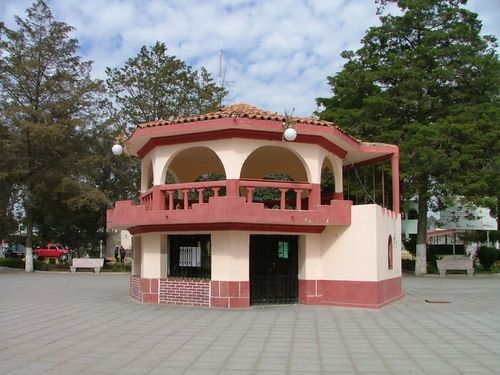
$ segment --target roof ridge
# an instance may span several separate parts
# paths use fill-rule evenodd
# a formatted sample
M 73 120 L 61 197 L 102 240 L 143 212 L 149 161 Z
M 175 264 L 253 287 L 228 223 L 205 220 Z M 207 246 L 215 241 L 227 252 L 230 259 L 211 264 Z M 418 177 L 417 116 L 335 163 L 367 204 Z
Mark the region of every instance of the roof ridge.
M 183 123 L 197 121 L 201 121 L 209 119 L 224 118 L 233 118 L 237 117 L 263 119 L 283 121 L 287 118 L 287 115 L 279 114 L 276 112 L 267 111 L 246 103 L 242 102 L 224 106 L 215 111 L 193 116 L 154 120 L 139 124 L 138 127 L 150 127 L 167 125 L 177 123 Z M 337 126 L 335 123 L 312 117 L 288 116 L 293 120 L 299 123 L 305 123 L 323 125 Z
M 335 123 L 328 121 L 318 119 L 320 118 L 310 117 L 290 116 L 264 110 L 249 104 L 242 102 L 224 106 L 215 111 L 210 112 L 203 114 L 186 117 L 180 117 L 167 120 L 162 119 L 146 122 L 138 125 L 139 128 L 153 127 L 195 122 L 225 118 L 244 118 L 262 120 L 278 121 L 282 122 L 289 118 L 295 123 L 319 126 L 325 126 L 332 127 L 359 143 L 360 141 L 342 129 Z

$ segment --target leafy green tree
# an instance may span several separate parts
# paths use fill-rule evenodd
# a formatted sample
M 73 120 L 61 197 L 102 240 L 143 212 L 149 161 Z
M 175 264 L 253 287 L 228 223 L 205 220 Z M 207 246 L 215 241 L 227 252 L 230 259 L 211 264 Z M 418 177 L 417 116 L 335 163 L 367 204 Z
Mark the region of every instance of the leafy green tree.
M 226 92 L 224 88 L 217 85 L 205 68 L 201 68 L 200 72 L 194 71 L 187 64 L 173 56 L 167 55 L 167 49 L 164 43 L 156 42 L 155 46 L 148 48 L 144 45 L 137 56 L 129 59 L 121 68 L 107 68 L 107 86 L 115 101 L 119 106 L 123 117 L 128 124 L 134 126 L 140 123 L 155 120 L 196 115 L 217 109 Z
M 7 171 L 8 177 L 12 179 L 20 193 L 27 231 L 26 242 L 26 271 L 33 271 L 32 254 L 33 227 L 35 223 L 42 230 L 46 227 L 54 227 L 53 223 L 57 221 L 67 222 L 71 215 L 70 202 L 79 189 L 67 190 L 68 180 L 78 186 L 85 182 L 77 164 L 87 147 L 82 141 L 89 124 L 94 120 L 94 110 L 103 91 L 102 83 L 90 78 L 91 62 L 84 61 L 76 54 L 78 41 L 69 37 L 72 27 L 62 22 L 55 21 L 47 4 L 42 0 L 38 0 L 28 9 L 26 18 L 15 17 L 17 31 L 0 24 L 0 103 L 2 114 L 2 131 L 7 137 L 3 144 L 8 143 L 12 162 Z
M 465 105 L 454 109 L 455 122 L 447 129 L 449 137 L 457 145 L 456 150 L 455 167 L 462 171 L 452 182 L 454 190 L 476 205 L 490 208 L 492 216 L 496 217 L 498 226 L 498 205 L 500 201 L 500 176 L 498 172 L 500 168 L 500 128 L 497 123 L 500 116 L 500 108 L 497 95 L 491 102 L 486 101 L 477 105 Z M 475 139 L 475 142 L 469 142 L 468 139 Z
M 474 192 L 476 196 L 495 193 L 498 197 L 499 135 L 498 131 L 499 105 L 499 65 L 496 40 L 493 36 L 481 36 L 481 23 L 476 14 L 461 7 L 467 0 L 378 0 L 381 25 L 369 29 L 362 40 L 362 47 L 356 51 L 346 51 L 341 54 L 347 61 L 339 74 L 328 78 L 334 95 L 329 98 L 318 98 L 317 102 L 325 108 L 320 114 L 322 119 L 335 120 L 347 130 L 364 139 L 399 144 L 401 151 L 401 181 L 405 199 L 416 197 L 418 201 L 418 220 L 416 274 L 426 273 L 426 240 L 427 214 L 430 201 L 451 194 Z M 401 11 L 400 15 L 384 14 L 388 3 L 396 4 Z
M 114 114 L 107 102 L 103 101 L 99 106 L 95 106 L 94 111 L 95 116 L 94 120 L 82 135 L 78 146 L 82 148 L 79 159 L 74 161 L 74 169 L 73 176 L 63 178 L 56 192 L 61 205 L 49 212 L 45 212 L 44 217 L 39 220 L 39 232 L 43 237 L 70 245 L 74 248 L 90 250 L 98 248 L 101 244 L 105 249 L 107 236 L 106 227 L 106 212 L 116 200 L 135 199 L 137 195 L 139 179 L 133 177 L 138 175 L 139 163 L 137 159 L 125 156 L 116 158 L 110 151 L 116 136 L 121 130 L 114 118 Z

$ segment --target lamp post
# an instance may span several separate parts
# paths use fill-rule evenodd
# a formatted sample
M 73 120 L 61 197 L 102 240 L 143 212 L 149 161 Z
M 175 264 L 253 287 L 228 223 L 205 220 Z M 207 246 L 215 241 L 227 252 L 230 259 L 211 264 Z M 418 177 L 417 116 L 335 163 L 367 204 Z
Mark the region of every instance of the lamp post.
M 122 133 L 115 137 L 115 144 L 113 145 L 111 150 L 114 155 L 118 156 L 122 154 L 124 149 L 123 145 L 127 146 L 128 140 L 128 138 L 124 131 Z
M 287 114 L 286 109 L 285 112 L 285 120 L 283 123 L 283 132 L 282 139 L 286 141 L 291 142 L 295 140 L 297 136 L 297 132 L 295 128 L 294 127 L 292 120 L 292 116 L 294 109 L 292 109 L 292 111 L 290 115 Z
M 112 146 L 112 153 L 117 156 L 122 154 L 123 150 L 123 146 L 121 144 L 117 143 Z
M 297 136 L 297 132 L 294 127 L 289 127 L 284 130 L 283 137 L 285 140 L 290 142 L 295 140 Z

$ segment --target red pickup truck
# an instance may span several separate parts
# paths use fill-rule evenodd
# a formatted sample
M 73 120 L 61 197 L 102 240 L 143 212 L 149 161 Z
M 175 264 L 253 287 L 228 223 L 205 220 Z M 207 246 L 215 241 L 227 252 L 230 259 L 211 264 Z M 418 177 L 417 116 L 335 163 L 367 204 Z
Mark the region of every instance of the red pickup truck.
M 39 258 L 52 257 L 58 258 L 63 261 L 67 261 L 68 259 L 69 254 L 69 250 L 61 246 L 51 243 L 49 243 L 46 247 L 38 248 L 33 250 L 33 255 L 35 258 Z

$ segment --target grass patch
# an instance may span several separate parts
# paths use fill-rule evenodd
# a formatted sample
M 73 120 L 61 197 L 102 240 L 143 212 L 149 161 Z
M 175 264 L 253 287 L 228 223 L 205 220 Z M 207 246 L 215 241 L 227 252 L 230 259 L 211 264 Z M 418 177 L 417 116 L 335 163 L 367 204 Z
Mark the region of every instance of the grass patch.
M 12 268 L 20 268 L 24 269 L 25 266 L 24 261 L 23 259 L 19 258 L 0 258 L 0 266 Z
M 69 270 L 69 266 L 66 264 L 48 264 L 34 259 L 33 264 L 34 270 L 50 271 L 53 270 L 60 270 L 62 271 Z M 0 258 L 0 266 L 6 267 L 10 268 L 25 269 L 25 263 L 24 259 L 18 258 Z
M 131 264 L 113 263 L 105 265 L 102 269 L 102 271 L 106 272 L 131 272 Z
M 489 269 L 485 269 L 482 265 L 478 265 L 475 267 L 475 271 L 476 273 L 487 274 L 493 274 L 500 273 L 500 264 L 493 264 Z

